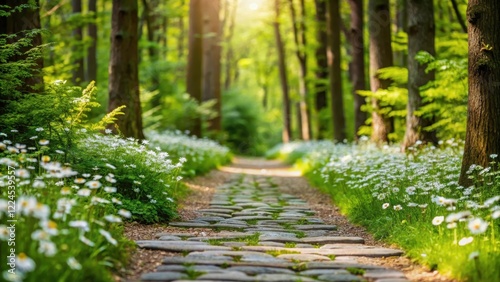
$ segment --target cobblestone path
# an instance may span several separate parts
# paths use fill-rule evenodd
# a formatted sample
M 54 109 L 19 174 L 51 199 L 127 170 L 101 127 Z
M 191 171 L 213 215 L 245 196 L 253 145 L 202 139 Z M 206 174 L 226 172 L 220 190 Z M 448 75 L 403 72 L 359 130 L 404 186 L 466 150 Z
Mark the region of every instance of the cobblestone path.
M 284 281 L 334 281 L 339 282 L 350 281 L 402 282 L 407 280 L 402 272 L 377 266 L 358 263 L 356 258 L 361 256 L 372 257 L 398 256 L 403 253 L 399 250 L 364 245 L 363 237 L 339 237 L 332 234 L 337 226 L 325 224 L 321 219 L 316 217 L 306 202 L 291 195 L 281 193 L 279 188 L 270 177 L 256 175 L 238 174 L 228 182 L 218 188 L 212 200 L 210 208 L 199 211 L 203 216 L 190 221 L 170 223 L 170 226 L 192 228 L 210 228 L 218 231 L 216 236 L 188 236 L 184 233 L 180 234 L 158 234 L 158 240 L 137 241 L 138 246 L 142 248 L 162 250 L 179 253 L 174 257 L 166 257 L 156 271 L 142 275 L 141 281 Z

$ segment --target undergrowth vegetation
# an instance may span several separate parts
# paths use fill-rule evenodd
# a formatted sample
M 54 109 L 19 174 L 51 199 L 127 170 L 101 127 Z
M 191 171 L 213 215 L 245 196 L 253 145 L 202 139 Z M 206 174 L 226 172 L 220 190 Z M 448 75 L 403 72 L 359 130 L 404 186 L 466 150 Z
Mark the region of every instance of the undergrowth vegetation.
M 312 183 L 331 196 L 337 206 L 353 221 L 367 227 L 376 237 L 399 245 L 413 259 L 443 273 L 465 281 L 497 281 L 500 276 L 500 242 L 498 235 L 500 228 L 500 175 L 497 155 L 491 155 L 491 167 L 472 166 L 467 173 L 474 182 L 474 186 L 466 187 L 459 186 L 457 182 L 460 171 L 462 148 L 462 144 L 453 140 L 441 143 L 440 148 L 418 145 L 405 154 L 399 152 L 399 148 L 388 146 L 381 148 L 368 143 L 352 144 L 335 144 L 329 141 L 287 144 L 274 149 L 269 155 L 283 158 L 300 166 Z
M 192 138 L 178 133 L 151 133 L 151 141 L 126 138 L 111 134 L 111 130 L 105 128 L 121 113 L 119 108 L 96 122 L 88 120 L 87 115 L 92 108 L 101 106 L 94 99 L 95 90 L 93 83 L 83 90 L 77 87 L 67 87 L 59 80 L 51 86 L 55 94 L 59 95 L 66 102 L 52 106 L 53 118 L 49 120 L 43 119 L 32 125 L 24 125 L 21 130 L 12 127 L 19 123 L 3 124 L 0 134 L 0 218 L 0 242 L 2 246 L 0 256 L 11 262 L 13 267 L 2 267 L 2 279 L 9 281 L 40 281 L 40 277 L 47 281 L 114 281 L 110 270 L 117 271 L 125 266 L 134 245 L 123 236 L 123 221 L 135 221 L 145 223 L 158 223 L 167 222 L 176 217 L 176 201 L 188 192 L 180 181 L 183 176 L 191 176 L 205 172 L 230 160 L 230 150 L 210 140 Z

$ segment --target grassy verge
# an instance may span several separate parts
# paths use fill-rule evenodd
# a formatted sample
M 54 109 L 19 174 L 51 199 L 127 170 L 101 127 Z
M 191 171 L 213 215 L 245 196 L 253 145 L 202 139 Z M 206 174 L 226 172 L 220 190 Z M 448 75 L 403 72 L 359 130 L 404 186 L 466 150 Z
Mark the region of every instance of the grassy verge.
M 378 148 L 369 144 L 335 144 L 328 142 L 313 142 L 295 145 L 295 149 L 285 153 L 277 149 L 282 156 L 294 159 L 301 166 L 312 183 L 331 196 L 334 201 L 352 221 L 366 226 L 376 237 L 398 245 L 413 259 L 443 273 L 464 281 L 499 281 L 500 273 L 500 241 L 498 237 L 500 221 L 500 185 L 497 156 L 491 155 L 491 169 L 474 166 L 468 171 L 475 184 L 470 187 L 460 187 L 457 182 L 461 163 L 461 147 L 452 141 L 443 144 L 441 149 L 431 147 L 413 148 L 406 154 L 399 153 L 399 149 L 394 147 Z

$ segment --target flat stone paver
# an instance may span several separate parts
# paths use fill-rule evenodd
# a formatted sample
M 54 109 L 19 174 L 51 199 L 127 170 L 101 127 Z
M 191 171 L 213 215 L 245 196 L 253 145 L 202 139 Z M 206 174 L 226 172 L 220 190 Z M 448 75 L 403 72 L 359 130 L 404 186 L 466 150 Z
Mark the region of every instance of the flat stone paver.
M 291 195 L 281 193 L 279 187 L 273 184 L 271 179 L 265 176 L 239 175 L 218 188 L 211 202 L 211 207 L 199 211 L 201 216 L 193 220 L 182 222 L 172 222 L 171 226 L 189 228 L 211 228 L 217 232 L 208 236 L 202 232 L 200 236 L 178 233 L 163 233 L 157 235 L 158 240 L 147 240 L 135 241 L 140 248 L 153 249 L 179 253 L 178 257 L 166 257 L 156 271 L 142 275 L 141 281 L 274 281 L 332 281 L 336 282 L 349 281 L 401 282 L 408 281 L 402 272 L 378 266 L 358 263 L 356 257 L 375 257 L 398 256 L 403 253 L 399 250 L 365 245 L 363 237 L 335 236 L 336 225 L 326 224 L 320 219 L 314 216 L 314 211 L 310 210 L 306 202 Z

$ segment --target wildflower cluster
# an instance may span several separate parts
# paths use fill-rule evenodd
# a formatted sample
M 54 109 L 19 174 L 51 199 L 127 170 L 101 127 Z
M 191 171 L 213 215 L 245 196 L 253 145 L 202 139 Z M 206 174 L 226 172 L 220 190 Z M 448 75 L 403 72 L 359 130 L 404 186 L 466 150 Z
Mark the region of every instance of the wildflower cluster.
M 205 173 L 218 166 L 229 162 L 231 157 L 229 149 L 212 140 L 204 138 L 198 138 L 194 136 L 190 136 L 183 134 L 179 131 L 164 131 L 160 133 L 155 131 L 152 131 L 147 133 L 148 140 L 150 141 L 150 147 L 163 150 L 171 153 L 174 158 L 178 158 L 185 161 L 185 165 L 188 169 L 183 172 L 190 176 L 197 174 Z
M 449 272 L 457 278 L 465 278 L 471 281 L 492 281 L 500 276 L 500 257 L 499 253 L 500 241 L 496 236 L 499 230 L 500 220 L 500 176 L 495 154 L 491 156 L 491 166 L 487 168 L 472 166 L 468 172 L 475 185 L 468 187 L 461 187 L 457 182 L 460 173 L 461 157 L 461 146 L 454 140 L 442 143 L 442 148 L 428 147 L 411 148 L 408 154 L 399 153 L 399 148 L 387 146 L 380 148 L 368 143 L 352 144 L 335 144 L 331 142 L 311 142 L 294 144 L 294 149 L 284 155 L 293 156 L 305 165 L 307 174 L 311 181 L 331 195 L 338 206 L 354 221 L 365 225 L 378 237 L 385 238 L 400 245 L 414 258 L 435 268 Z
M 103 175 L 96 171 L 82 173 L 74 169 L 70 164 L 59 162 L 60 154 L 50 149 L 50 140 L 36 137 L 32 138 L 33 144 L 27 145 L 16 143 L 10 140 L 8 134 L 2 133 L 3 139 L 0 143 L 0 218 L 2 222 L 0 226 L 0 256 L 4 259 L 10 256 L 15 256 L 9 269 L 0 273 L 5 281 L 39 281 L 40 276 L 49 281 L 55 281 L 63 277 L 68 281 L 84 281 L 83 277 L 95 281 L 110 278 L 106 270 L 107 266 L 117 266 L 125 261 L 126 257 L 121 250 L 131 245 L 123 238 L 119 224 L 122 220 L 131 216 L 129 211 L 121 207 L 114 185 L 117 181 L 114 175 L 110 173 Z M 43 128 L 36 129 L 42 136 Z
M 103 188 L 115 191 L 120 204 L 132 213 L 132 220 L 146 223 L 167 222 L 176 215 L 175 206 L 175 201 L 181 173 L 185 159 L 181 158 L 174 162 L 170 155 L 158 148 L 151 150 L 146 140 L 141 141 L 130 138 L 124 139 L 114 135 L 93 134 L 79 140 L 72 153 L 76 168 L 87 168 L 106 176 L 113 175 L 115 183 L 112 187 Z

